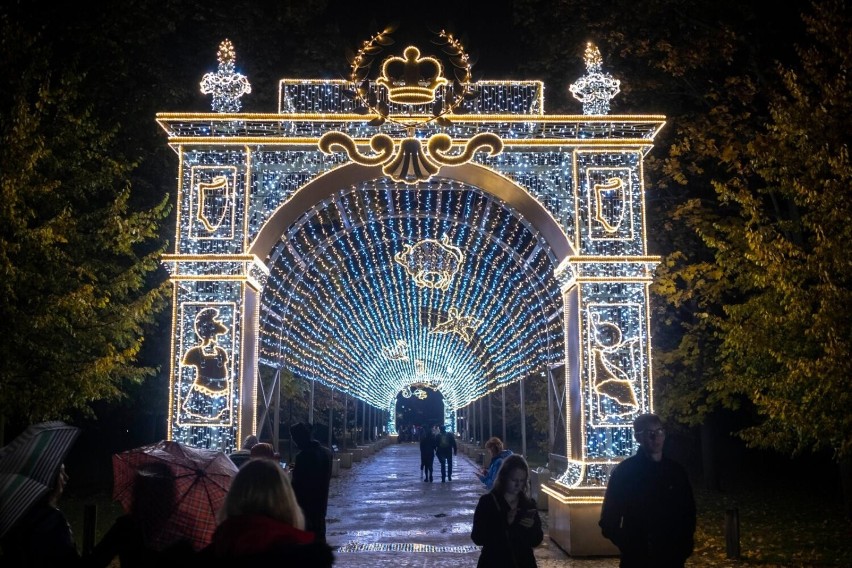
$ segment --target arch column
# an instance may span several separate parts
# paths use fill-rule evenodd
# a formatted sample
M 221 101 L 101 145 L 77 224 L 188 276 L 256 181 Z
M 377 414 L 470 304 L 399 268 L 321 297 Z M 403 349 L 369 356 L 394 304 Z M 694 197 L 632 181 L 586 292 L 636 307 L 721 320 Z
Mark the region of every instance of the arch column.
M 230 452 L 237 448 L 241 439 L 257 430 L 257 329 L 259 318 L 259 294 L 267 273 L 266 268 L 256 257 L 249 255 L 232 255 L 226 258 L 177 255 L 165 255 L 163 260 L 170 271 L 173 284 L 172 351 L 170 375 L 168 438 L 194 446 Z M 209 346 L 221 356 L 215 361 L 206 357 L 200 343 L 199 326 L 208 324 L 198 320 L 209 310 L 213 310 L 218 333 Z M 223 378 L 214 381 L 204 378 L 216 375 Z M 210 275 L 215 269 L 219 274 Z

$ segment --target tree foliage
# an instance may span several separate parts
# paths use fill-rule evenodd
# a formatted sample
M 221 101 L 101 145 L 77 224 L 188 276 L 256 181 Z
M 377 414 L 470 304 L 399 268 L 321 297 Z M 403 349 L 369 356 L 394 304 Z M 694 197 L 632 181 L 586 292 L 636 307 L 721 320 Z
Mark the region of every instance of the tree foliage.
M 81 94 L 83 76 L 72 65 L 58 70 L 50 65 L 52 54 L 45 44 L 4 18 L 2 24 L 2 66 L 4 73 L 0 119 L 0 263 L 3 272 L 0 317 L 4 330 L 0 358 L 0 413 L 13 420 L 34 421 L 66 417 L 73 410 L 87 411 L 91 401 L 120 398 L 125 381 L 138 382 L 154 371 L 136 363 L 146 325 L 162 304 L 164 287 L 148 279 L 158 265 L 161 247 L 156 246 L 157 231 L 169 208 L 164 201 L 144 210 L 132 210 L 129 177 L 134 164 L 113 152 L 114 133 L 96 118 Z
M 545 75 L 548 84 L 565 84 L 582 74 L 580 50 L 588 39 L 600 45 L 606 69 L 622 80 L 622 92 L 613 102 L 613 113 L 665 113 L 668 123 L 647 161 L 650 252 L 664 255 L 653 286 L 656 397 L 659 412 L 685 424 L 696 425 L 720 407 L 739 409 L 750 425 L 739 433 L 749 444 L 788 453 L 831 448 L 837 458 L 850 455 L 849 378 L 850 327 L 845 308 L 849 293 L 849 166 L 846 128 L 849 123 L 849 10 L 844 0 L 826 0 L 763 11 L 748 3 L 665 0 L 642 3 L 615 1 L 602 8 L 565 0 L 544 11 L 536 0 L 517 2 L 516 15 L 529 54 L 525 67 Z M 554 98 L 560 111 L 577 112 L 561 91 Z

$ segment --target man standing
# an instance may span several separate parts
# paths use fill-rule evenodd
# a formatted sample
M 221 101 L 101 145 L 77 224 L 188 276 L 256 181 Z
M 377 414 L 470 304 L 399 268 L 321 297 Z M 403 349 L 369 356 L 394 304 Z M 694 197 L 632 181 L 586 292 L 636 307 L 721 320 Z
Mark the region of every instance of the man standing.
M 614 468 L 607 486 L 599 523 L 603 536 L 612 541 L 621 552 L 620 568 L 682 568 L 686 560 L 693 552 L 696 523 L 696 509 L 692 489 L 685 470 L 681 465 L 662 454 L 666 434 L 660 418 L 653 414 L 644 414 L 636 418 L 633 425 L 634 436 L 639 445 L 637 453 Z
M 318 541 L 325 541 L 326 533 L 326 518 L 330 481 L 332 474 L 332 453 L 312 437 L 312 426 L 304 423 L 296 423 L 290 427 L 290 432 L 293 439 L 300 451 L 295 457 L 295 462 L 291 472 L 291 483 L 298 502 L 305 515 L 306 530 L 314 532 Z
M 440 463 L 441 471 L 441 481 L 444 482 L 448 480 L 452 482 L 452 475 L 453 455 L 457 455 L 457 446 L 455 436 L 451 433 L 446 432 L 446 427 L 441 425 L 437 444 L 436 453 Z

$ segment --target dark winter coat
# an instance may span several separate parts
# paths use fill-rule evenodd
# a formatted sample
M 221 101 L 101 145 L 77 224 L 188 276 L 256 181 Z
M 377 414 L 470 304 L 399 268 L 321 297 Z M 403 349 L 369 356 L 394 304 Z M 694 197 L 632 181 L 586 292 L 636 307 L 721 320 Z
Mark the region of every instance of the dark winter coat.
M 435 452 L 437 444 L 437 440 L 435 436 L 428 432 L 424 431 L 421 435 L 420 442 L 421 466 L 423 466 L 431 468 L 434 463 Z
M 437 442 L 436 453 L 439 458 L 457 454 L 457 445 L 454 434 L 450 432 L 442 432 L 437 435 L 436 440 Z
M 42 500 L 32 507 L 22 516 L 4 536 L 2 542 L 3 554 L 0 558 L 0 565 L 19 568 L 53 568 L 58 566 L 69 567 L 79 566 L 80 559 L 69 523 L 61 511 Z
M 473 542 L 482 548 L 477 568 L 537 568 L 533 549 L 543 541 L 543 533 L 541 520 L 534 500 L 519 496 L 518 509 L 511 526 L 507 519 L 510 507 L 503 497 L 491 491 L 481 496 L 475 509 L 471 535 Z M 528 528 L 521 526 L 520 521 L 526 516 L 532 517 L 534 521 L 532 526 Z
M 636 455 L 626 459 L 614 469 L 608 483 L 599 523 L 603 535 L 614 543 L 621 551 L 621 568 L 680 568 L 693 551 L 696 522 L 696 509 L 692 489 L 685 470 L 679 463 L 665 457 L 660 462 L 654 462 L 641 447 Z
M 104 568 L 111 565 L 115 557 L 119 558 L 121 568 L 146 568 L 159 565 L 167 566 L 174 565 L 180 565 L 192 558 L 194 551 L 191 544 L 187 541 L 180 541 L 161 551 L 155 550 L 145 543 L 144 529 L 133 515 L 126 514 L 117 518 L 113 524 L 101 540 L 84 559 L 83 565 L 87 568 Z
M 300 446 L 300 452 L 296 455 L 292 474 L 291 483 L 298 502 L 304 513 L 306 524 L 306 530 L 314 532 L 320 540 L 325 540 L 326 532 L 326 518 L 329 490 L 332 473 L 332 462 L 333 456 L 330 450 L 321 445 L 318 441 L 311 439 L 304 447 Z

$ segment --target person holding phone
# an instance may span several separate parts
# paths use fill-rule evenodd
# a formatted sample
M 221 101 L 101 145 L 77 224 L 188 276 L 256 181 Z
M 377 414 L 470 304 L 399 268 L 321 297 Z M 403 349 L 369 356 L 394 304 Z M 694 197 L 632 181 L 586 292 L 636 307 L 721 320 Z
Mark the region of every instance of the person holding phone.
M 471 537 L 474 543 L 482 547 L 477 568 L 537 568 L 533 549 L 543 541 L 542 525 L 535 501 L 529 495 L 529 467 L 526 461 L 521 455 L 513 454 L 504 458 L 491 491 L 479 498 L 474 514 Z

